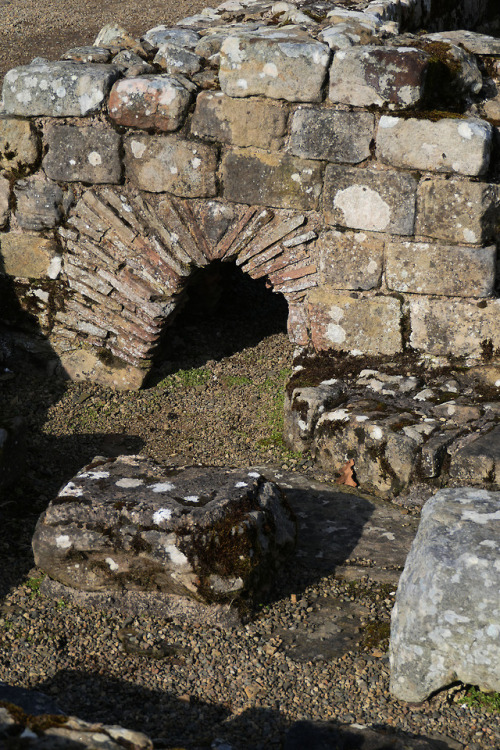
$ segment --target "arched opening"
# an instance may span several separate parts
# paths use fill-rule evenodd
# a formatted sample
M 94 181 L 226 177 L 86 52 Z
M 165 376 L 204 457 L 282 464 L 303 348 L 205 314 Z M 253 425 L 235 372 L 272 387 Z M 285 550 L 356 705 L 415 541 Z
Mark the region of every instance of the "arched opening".
M 215 260 L 205 267 L 195 270 L 188 280 L 175 312 L 165 330 L 154 357 L 152 370 L 147 384 L 154 383 L 159 378 L 178 370 L 200 367 L 210 360 L 219 360 L 253 345 L 274 334 L 287 332 L 288 305 L 283 294 L 272 292 L 265 277 L 254 280 L 234 263 Z

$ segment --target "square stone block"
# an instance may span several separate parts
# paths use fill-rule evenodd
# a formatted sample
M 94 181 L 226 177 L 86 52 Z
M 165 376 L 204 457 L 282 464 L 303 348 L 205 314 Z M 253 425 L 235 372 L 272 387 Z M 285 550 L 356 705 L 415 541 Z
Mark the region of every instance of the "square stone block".
M 49 178 L 56 181 L 73 182 L 84 182 L 92 184 L 107 183 L 117 183 L 121 181 L 122 169 L 120 151 L 121 137 L 113 130 L 97 125 L 85 127 L 79 127 L 72 125 L 53 125 L 48 128 L 47 133 L 48 152 L 43 161 L 43 169 Z
M 379 286 L 382 274 L 384 249 L 384 239 L 376 233 L 354 232 L 342 232 L 331 230 L 322 234 L 317 244 L 321 282 L 328 284 L 337 289 L 368 290 Z
M 36 129 L 31 122 L 12 118 L 0 118 L 0 168 L 7 173 L 13 172 L 17 174 L 29 171 L 36 163 L 38 159 L 40 146 L 39 139 Z
M 325 219 L 328 223 L 358 229 L 405 235 L 412 234 L 414 228 L 417 185 L 417 180 L 411 175 L 393 171 L 379 171 L 344 167 L 330 164 L 326 166 L 324 191 L 322 203 Z
M 115 83 L 111 91 L 108 103 L 108 110 L 111 118 L 119 125 L 142 128 L 152 128 L 163 131 L 172 131 L 178 129 L 184 121 L 191 99 L 191 94 L 177 79 L 166 76 L 141 76 L 143 77 L 125 78 Z
M 46 278 L 56 279 L 60 272 L 62 260 L 60 247 L 55 239 L 27 233 L 21 234 L 11 232 L 0 235 L 0 272 L 14 277 L 39 279 Z
M 370 155 L 370 146 L 374 133 L 374 115 L 367 112 L 350 112 L 314 108 L 299 108 L 293 115 L 291 126 L 291 137 L 290 150 L 294 155 L 307 158 L 323 159 L 328 161 L 355 164 L 367 159 Z

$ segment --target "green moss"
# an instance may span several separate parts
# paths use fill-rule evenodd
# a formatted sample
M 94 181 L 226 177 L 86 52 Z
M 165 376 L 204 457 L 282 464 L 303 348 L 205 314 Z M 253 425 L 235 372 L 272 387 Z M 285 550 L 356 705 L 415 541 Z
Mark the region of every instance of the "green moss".
M 385 650 L 388 649 L 390 633 L 390 623 L 383 621 L 375 621 L 367 623 L 362 632 L 362 646 L 365 648 L 369 648 L 380 647 Z
M 461 701 L 472 708 L 476 707 L 483 708 L 487 711 L 493 713 L 500 713 L 500 693 L 496 692 L 488 693 L 483 692 L 474 686 L 468 686 L 466 694 Z

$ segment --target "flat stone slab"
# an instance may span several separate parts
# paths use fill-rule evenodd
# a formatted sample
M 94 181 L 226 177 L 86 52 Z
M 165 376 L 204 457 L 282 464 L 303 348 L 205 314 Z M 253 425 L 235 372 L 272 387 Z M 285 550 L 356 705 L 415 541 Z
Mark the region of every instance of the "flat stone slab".
M 498 691 L 500 687 L 500 565 L 498 554 L 500 543 L 500 493 L 470 488 L 440 490 L 423 508 L 420 525 L 400 580 L 392 616 L 390 647 L 391 681 L 390 690 L 397 699 L 412 702 L 422 702 L 433 692 L 457 680 L 478 686 L 485 691 Z
M 182 596 L 202 603 L 223 602 L 251 596 L 268 585 L 295 544 L 295 520 L 278 486 L 265 480 L 259 473 L 217 468 L 173 470 L 167 476 L 156 464 L 142 456 L 125 456 L 115 459 L 96 459 L 65 485 L 39 520 L 33 539 L 33 548 L 37 565 L 55 580 L 76 589 L 87 591 L 138 591 Z

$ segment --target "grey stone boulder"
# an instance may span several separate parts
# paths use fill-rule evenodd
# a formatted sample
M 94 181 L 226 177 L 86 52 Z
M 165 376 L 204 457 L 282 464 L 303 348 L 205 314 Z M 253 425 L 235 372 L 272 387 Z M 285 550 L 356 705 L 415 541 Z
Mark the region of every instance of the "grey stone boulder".
M 11 69 L 5 76 L 3 84 L 3 106 L 6 114 L 23 116 L 82 117 L 97 112 L 102 108 L 112 84 L 119 74 L 119 70 L 111 65 L 89 64 L 62 61 L 56 62 L 32 64 Z
M 500 492 L 469 488 L 442 489 L 424 505 L 419 528 L 406 562 L 399 584 L 392 616 L 390 646 L 391 692 L 398 699 L 411 702 L 422 702 L 433 692 L 457 680 L 491 691 L 500 691 L 500 565 L 498 553 L 500 545 Z
M 134 591 L 179 596 L 204 603 L 231 601 L 252 596 L 269 585 L 286 556 L 295 546 L 295 519 L 279 487 L 255 472 L 217 468 L 191 468 L 166 472 L 143 456 L 123 456 L 116 459 L 97 458 L 64 486 L 39 520 L 32 540 L 36 564 L 52 578 L 74 589 L 86 591 Z

